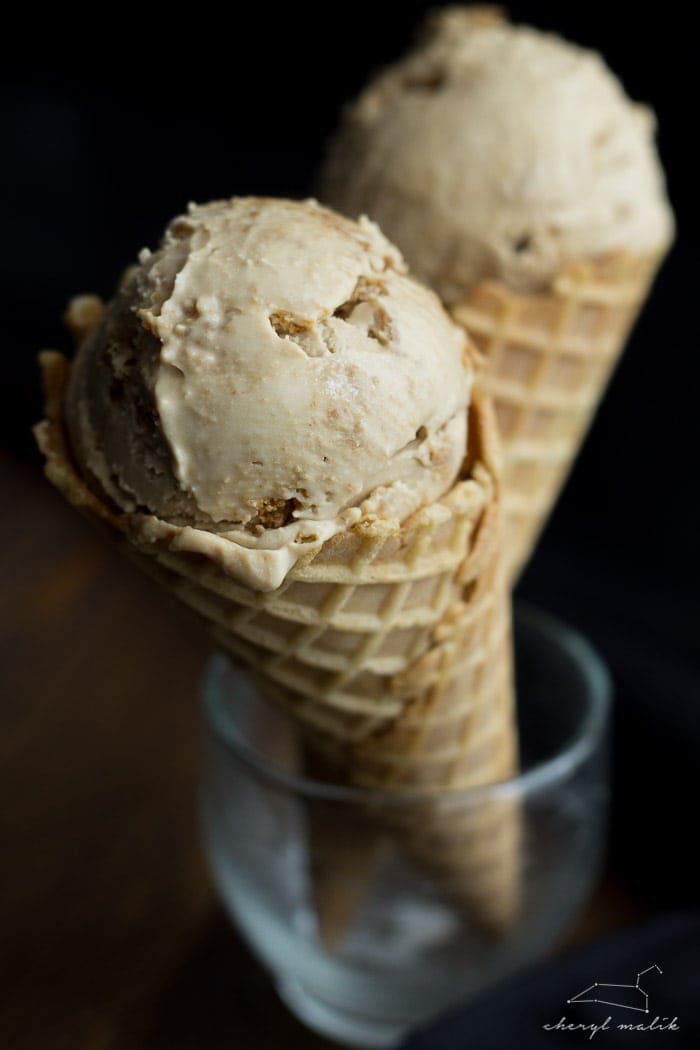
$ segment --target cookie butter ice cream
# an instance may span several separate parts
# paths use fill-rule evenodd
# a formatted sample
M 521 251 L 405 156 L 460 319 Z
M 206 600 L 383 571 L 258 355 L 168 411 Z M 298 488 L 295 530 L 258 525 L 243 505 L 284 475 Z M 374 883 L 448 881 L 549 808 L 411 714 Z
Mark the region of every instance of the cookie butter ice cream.
M 168 538 L 172 549 L 205 554 L 246 585 L 261 590 L 277 589 L 294 563 L 336 533 L 365 518 L 403 519 L 445 493 L 458 475 L 465 453 L 472 366 L 463 333 L 451 323 L 433 294 L 407 276 L 400 255 L 371 222 L 346 220 L 313 202 L 242 198 L 191 207 L 169 225 L 157 252 L 142 251 L 138 265 L 102 313 L 94 300 L 79 299 L 68 315 L 75 331 L 87 330 L 71 372 L 66 409 L 69 440 L 75 461 L 93 489 L 123 511 L 143 515 L 154 538 Z
M 672 237 L 673 221 L 654 144 L 655 120 L 650 110 L 629 100 L 620 84 L 599 55 L 529 27 L 509 25 L 495 10 L 456 7 L 432 15 L 415 49 L 378 76 L 349 107 L 330 147 L 320 186 L 320 197 L 350 216 L 366 212 L 402 250 L 414 272 L 434 287 L 449 306 L 460 300 L 474 283 L 485 278 L 498 278 L 514 291 L 531 292 L 545 288 L 566 263 L 622 249 L 640 255 L 663 250 Z

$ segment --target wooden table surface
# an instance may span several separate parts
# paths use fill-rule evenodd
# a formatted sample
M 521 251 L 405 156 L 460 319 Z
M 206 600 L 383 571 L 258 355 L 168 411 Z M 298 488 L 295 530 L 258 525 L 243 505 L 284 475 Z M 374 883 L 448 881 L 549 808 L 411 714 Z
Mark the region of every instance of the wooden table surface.
M 0 457 L 2 599 L 0 741 L 0 837 L 4 859 L 0 871 L 0 1047 L 4 1050 L 225 1050 L 315 1050 L 332 1045 L 306 1031 L 278 1002 L 269 981 L 225 919 L 215 899 L 199 847 L 196 817 L 196 783 L 200 751 L 198 685 L 210 645 L 189 614 L 138 574 L 49 487 L 36 466 Z M 609 876 L 572 937 L 578 941 L 625 922 L 636 913 L 624 890 Z

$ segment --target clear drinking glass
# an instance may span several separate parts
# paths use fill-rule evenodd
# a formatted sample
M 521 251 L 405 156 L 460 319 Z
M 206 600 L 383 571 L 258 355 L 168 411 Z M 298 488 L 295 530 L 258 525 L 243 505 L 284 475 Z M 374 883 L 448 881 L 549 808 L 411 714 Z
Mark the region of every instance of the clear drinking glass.
M 612 687 L 604 664 L 585 640 L 548 615 L 523 607 L 515 615 L 516 674 L 522 773 L 498 785 L 441 795 L 437 819 L 435 797 L 382 794 L 304 778 L 294 726 L 261 698 L 248 679 L 223 656 L 212 657 L 205 679 L 204 704 L 209 729 L 202 803 L 204 838 L 212 871 L 223 902 L 254 953 L 270 970 L 280 995 L 294 1013 L 316 1031 L 353 1045 L 371 1047 L 393 1046 L 413 1026 L 471 996 L 544 952 L 561 936 L 589 894 L 601 864 L 607 802 L 606 736 Z M 477 828 L 497 825 L 501 819 L 517 822 L 517 915 L 498 929 L 487 928 L 411 850 L 402 829 L 458 818 Z M 330 944 L 318 915 L 318 880 L 337 890 L 342 912 Z M 485 866 L 486 889 L 500 886 L 502 853 Z

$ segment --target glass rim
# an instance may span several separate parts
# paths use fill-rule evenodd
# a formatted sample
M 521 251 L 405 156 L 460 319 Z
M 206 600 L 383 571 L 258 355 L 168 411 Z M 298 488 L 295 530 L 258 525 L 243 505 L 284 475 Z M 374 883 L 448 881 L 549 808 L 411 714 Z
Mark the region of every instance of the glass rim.
M 547 637 L 570 659 L 580 672 L 587 686 L 587 706 L 578 726 L 565 743 L 549 756 L 507 779 L 490 784 L 434 791 L 398 790 L 388 791 L 374 788 L 336 784 L 285 771 L 270 762 L 238 733 L 221 712 L 215 696 L 222 677 L 232 663 L 225 653 L 217 652 L 208 661 L 205 669 L 203 698 L 207 727 L 234 757 L 277 788 L 301 796 L 335 802 L 391 807 L 411 806 L 420 803 L 436 803 L 482 804 L 486 801 L 526 796 L 562 780 L 581 766 L 595 749 L 605 728 L 612 698 L 612 680 L 606 665 L 591 643 L 575 629 L 569 627 L 555 616 L 525 602 L 516 602 L 514 608 L 514 623 Z

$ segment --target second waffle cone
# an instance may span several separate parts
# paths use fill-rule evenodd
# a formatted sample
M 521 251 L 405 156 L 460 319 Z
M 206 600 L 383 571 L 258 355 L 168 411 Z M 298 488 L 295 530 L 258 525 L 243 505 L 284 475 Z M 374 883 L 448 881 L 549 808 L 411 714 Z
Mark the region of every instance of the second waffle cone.
M 484 281 L 473 288 L 462 303 L 452 308 L 454 319 L 464 326 L 486 359 L 482 386 L 492 398 L 497 417 L 504 457 L 503 488 L 504 545 L 511 581 L 515 581 L 529 558 L 576 457 L 594 413 L 652 283 L 661 255 L 638 256 L 618 251 L 595 260 L 569 265 L 554 279 L 548 291 L 538 294 L 515 294 L 499 281 Z

